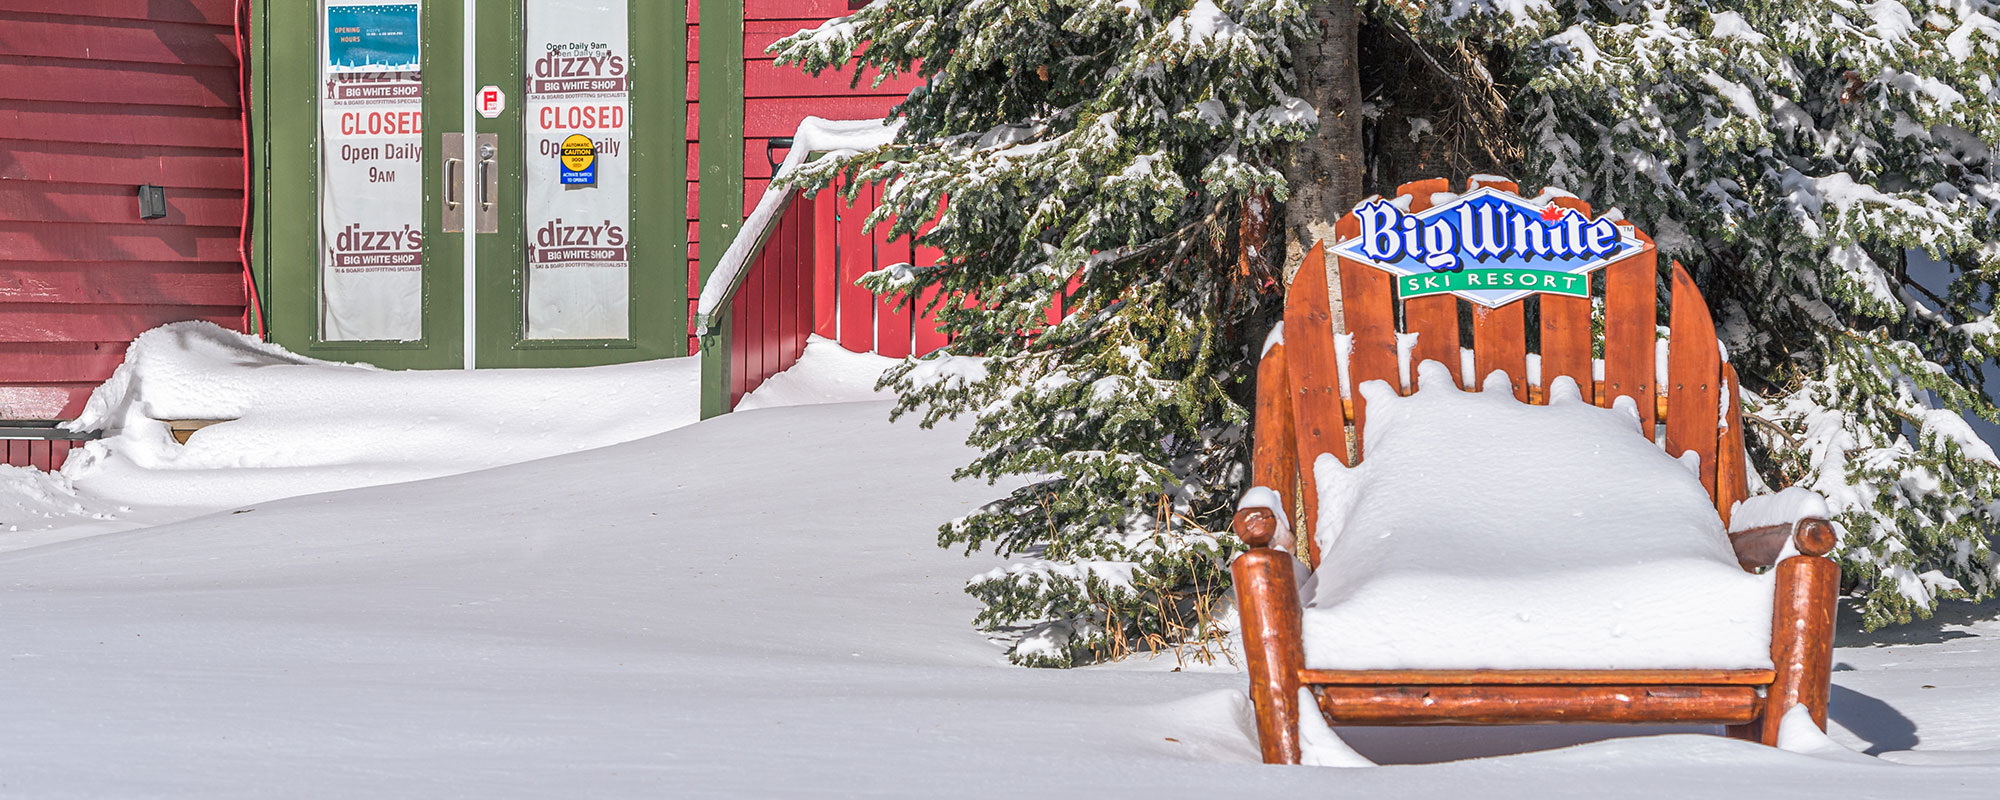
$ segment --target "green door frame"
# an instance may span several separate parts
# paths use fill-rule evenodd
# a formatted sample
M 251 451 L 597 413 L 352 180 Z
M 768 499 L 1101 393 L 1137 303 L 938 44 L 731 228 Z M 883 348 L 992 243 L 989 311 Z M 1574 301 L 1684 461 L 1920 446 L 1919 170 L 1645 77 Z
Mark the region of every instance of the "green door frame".
M 686 0 L 631 0 L 632 92 L 632 242 L 629 255 L 633 294 L 629 305 L 631 340 L 530 340 L 525 338 L 525 214 L 518 191 L 523 179 L 523 149 L 525 103 L 516 98 L 497 118 L 474 118 L 476 133 L 497 134 L 501 156 L 500 232 L 478 235 L 475 254 L 480 274 L 475 283 L 477 317 L 475 359 L 479 367 L 542 367 L 604 364 L 687 355 L 688 308 L 681 291 L 687 260 L 684 214 L 686 192 Z M 480 83 L 511 87 L 516 94 L 523 83 L 522 47 L 524 24 L 522 0 L 513 0 L 500 9 L 484 3 L 479 9 L 476 68 Z M 490 274 L 504 269 L 505 277 Z
M 253 22 L 252 162 L 253 268 L 272 340 L 304 355 L 397 368 L 456 368 L 464 365 L 464 239 L 475 236 L 475 360 L 478 367 L 544 367 L 593 365 L 687 355 L 688 306 L 681 291 L 688 261 L 683 217 L 687 193 L 687 51 L 686 0 L 631 0 L 633 96 L 631 318 L 632 339 L 611 341 L 533 341 L 523 338 L 525 252 L 519 191 L 522 169 L 522 0 L 479 4 L 477 23 L 477 83 L 507 86 L 516 99 L 495 119 L 474 118 L 474 132 L 499 134 L 501 228 L 494 234 L 443 234 L 441 210 L 443 133 L 457 131 L 466 109 L 462 40 L 465 0 L 425 0 L 423 14 L 426 129 L 424 133 L 425 259 L 423 286 L 424 339 L 416 342 L 324 342 L 318 338 L 318 11 L 273 13 L 269 4 L 261 4 Z
M 272 14 L 270 4 L 261 4 L 253 24 L 252 160 L 253 270 L 265 303 L 266 326 L 271 340 L 305 356 L 340 361 L 362 361 L 390 368 L 452 368 L 461 366 L 463 237 L 441 234 L 425 236 L 422 303 L 425 338 L 412 342 L 323 342 L 319 337 L 319 171 L 318 10 Z M 431 87 L 456 87 L 464 84 L 460 35 L 464 0 L 425 0 L 420 24 L 425 32 L 422 66 L 427 83 L 423 113 L 432 123 L 423 133 L 424 230 L 441 232 L 442 136 L 456 124 L 437 125 L 435 121 L 458 120 L 464 112 L 463 92 Z
M 701 193 L 699 206 L 701 251 L 700 278 L 704 284 L 718 263 L 721 255 L 740 230 L 744 221 L 743 160 L 745 113 L 744 109 L 743 2 L 736 0 L 732 2 L 704 2 L 701 7 L 700 92 L 702 104 L 698 136 L 703 145 L 699 170 Z M 727 305 L 717 311 L 711 332 L 703 337 L 701 347 L 727 353 L 732 345 L 731 313 Z M 730 358 L 702 358 L 702 385 L 728 387 Z M 728 413 L 728 389 L 718 392 L 703 392 L 701 414 L 704 419 Z

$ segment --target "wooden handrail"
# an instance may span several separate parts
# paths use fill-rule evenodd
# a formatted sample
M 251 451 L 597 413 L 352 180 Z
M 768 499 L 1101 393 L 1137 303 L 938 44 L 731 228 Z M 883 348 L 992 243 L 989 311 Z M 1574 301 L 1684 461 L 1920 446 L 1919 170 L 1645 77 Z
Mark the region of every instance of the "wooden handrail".
M 799 194 L 799 190 L 795 188 L 779 188 L 774 186 L 767 189 L 767 196 L 778 195 L 762 225 L 753 230 L 747 229 L 739 232 L 739 238 L 749 235 L 752 243 L 744 257 L 744 266 L 731 274 L 729 283 L 715 308 L 698 312 L 693 324 L 696 336 L 707 336 L 723 311 L 741 288 L 744 281 L 752 271 L 750 267 L 762 253 L 765 245 L 789 212 L 792 204 Z

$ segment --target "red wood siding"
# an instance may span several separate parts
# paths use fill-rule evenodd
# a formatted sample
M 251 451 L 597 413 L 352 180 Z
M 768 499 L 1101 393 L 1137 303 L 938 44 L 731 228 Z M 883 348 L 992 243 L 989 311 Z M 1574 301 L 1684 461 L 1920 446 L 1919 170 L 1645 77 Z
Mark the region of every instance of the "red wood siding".
M 796 362 L 812 333 L 832 339 L 853 352 L 871 352 L 894 358 L 928 355 L 950 342 L 927 310 L 936 290 L 924 292 L 920 302 L 907 296 L 879 297 L 854 284 L 855 279 L 891 259 L 909 262 L 913 254 L 909 239 L 886 240 L 881 230 L 871 232 L 860 224 L 880 200 L 877 186 L 862 186 L 852 205 L 830 192 L 809 199 L 795 194 L 730 299 L 729 405 L 733 409 L 743 396 Z M 927 252 L 915 255 L 919 263 L 937 260 L 936 250 L 916 248 Z
M 783 158 L 785 150 L 767 151 L 769 139 L 791 136 L 805 116 L 817 116 L 829 119 L 880 119 L 920 81 L 906 77 L 871 88 L 869 77 L 850 89 L 851 71 L 827 72 L 815 78 L 794 67 L 778 65 L 764 48 L 787 35 L 849 12 L 848 0 L 744 0 L 744 68 L 744 214 L 757 204 L 771 176 L 770 157 Z M 690 4 L 688 55 L 689 59 L 687 132 L 689 144 L 689 319 L 700 288 L 698 215 L 699 113 L 699 32 L 695 4 Z M 821 232 L 822 239 L 831 240 L 831 230 Z M 690 351 L 696 346 L 690 329 Z
M 175 320 L 202 319 L 241 329 L 247 299 L 239 250 L 243 198 L 238 55 L 232 22 L 235 0 L 0 0 L 0 419 L 73 418 L 91 389 L 117 366 L 130 339 L 149 328 Z M 67 443 L 8 444 L 8 464 L 59 466 Z M 135 186 L 148 182 L 166 187 L 168 216 L 139 220 Z
M 81 441 L 30 439 L 0 439 L 0 463 L 47 471 L 60 470 L 66 462 L 69 452 L 74 448 L 81 448 L 86 443 Z

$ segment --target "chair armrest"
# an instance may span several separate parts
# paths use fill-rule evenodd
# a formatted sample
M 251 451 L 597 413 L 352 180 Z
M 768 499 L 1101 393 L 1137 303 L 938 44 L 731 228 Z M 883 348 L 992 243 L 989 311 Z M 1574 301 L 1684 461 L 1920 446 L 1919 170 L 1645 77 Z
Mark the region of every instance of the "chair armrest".
M 1289 526 L 1288 516 L 1281 506 L 1283 499 L 1278 493 L 1266 487 L 1258 486 L 1248 490 L 1240 501 L 1232 523 L 1232 531 L 1252 550 L 1267 547 L 1295 554 L 1295 537 Z
M 1729 539 L 1740 565 L 1747 571 L 1774 566 L 1790 549 L 1807 556 L 1826 556 L 1838 542 L 1830 521 L 1822 517 L 1805 517 L 1793 523 L 1758 526 L 1730 533 Z

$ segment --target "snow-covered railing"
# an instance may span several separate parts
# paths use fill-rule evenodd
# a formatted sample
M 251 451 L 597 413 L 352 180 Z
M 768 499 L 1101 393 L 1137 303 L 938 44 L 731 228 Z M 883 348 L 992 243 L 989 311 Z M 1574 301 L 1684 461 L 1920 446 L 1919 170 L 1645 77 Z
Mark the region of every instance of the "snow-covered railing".
M 810 197 L 782 185 L 783 178 L 809 159 L 825 154 L 853 153 L 891 142 L 896 130 L 877 121 L 829 121 L 809 116 L 800 126 L 785 160 L 778 166 L 773 181 L 704 283 L 694 314 L 703 362 L 702 412 L 706 417 L 728 412 L 747 393 L 796 362 L 810 333 L 837 340 L 847 349 L 898 358 L 929 353 L 948 341 L 924 310 L 932 296 L 879 298 L 854 283 L 862 276 L 883 266 L 902 263 L 935 263 L 935 252 L 913 246 L 909 239 L 886 239 L 885 226 L 872 232 L 862 224 L 877 205 L 877 186 L 859 186 L 853 201 L 844 200 L 847 186 L 837 186 Z
M 96 432 L 75 432 L 64 429 L 60 423 L 49 421 L 18 421 L 0 420 L 0 463 L 26 468 L 57 472 L 65 464 L 70 451 L 84 446 L 85 442 L 99 437 Z

